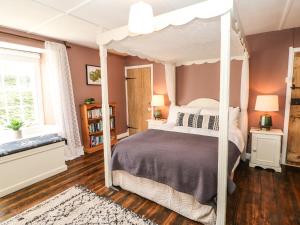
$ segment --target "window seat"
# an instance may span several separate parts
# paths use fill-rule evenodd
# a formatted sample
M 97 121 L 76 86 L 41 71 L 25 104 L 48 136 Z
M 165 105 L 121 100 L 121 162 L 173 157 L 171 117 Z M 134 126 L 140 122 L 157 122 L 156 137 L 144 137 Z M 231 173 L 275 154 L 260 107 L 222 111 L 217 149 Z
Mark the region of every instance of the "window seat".
M 7 195 L 37 182 L 64 171 L 68 169 L 65 163 L 64 153 L 66 146 L 66 140 L 56 134 L 46 134 L 48 135 L 43 135 L 11 142 L 0 145 L 0 197 Z
M 38 136 L 10 142 L 6 143 L 0 145 L 0 157 L 1 157 L 13 154 L 31 149 L 36 148 L 47 145 L 63 141 L 66 141 L 66 139 L 57 135 L 58 134 L 48 134 L 46 135 Z

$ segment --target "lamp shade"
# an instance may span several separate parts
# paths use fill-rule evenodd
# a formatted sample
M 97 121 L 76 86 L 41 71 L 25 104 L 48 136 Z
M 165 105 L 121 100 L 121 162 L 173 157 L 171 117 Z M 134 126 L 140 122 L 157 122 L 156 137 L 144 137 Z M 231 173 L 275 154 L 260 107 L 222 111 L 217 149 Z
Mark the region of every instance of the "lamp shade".
M 151 104 L 152 106 L 156 106 L 158 107 L 160 106 L 164 106 L 164 95 L 153 95 Z
M 278 96 L 276 95 L 258 95 L 256 100 L 255 109 L 257 111 L 262 111 L 267 112 L 278 111 L 279 109 L 278 100 Z
M 154 29 L 153 24 L 153 14 L 152 5 L 148 4 L 141 1 L 131 5 L 130 9 L 128 26 L 129 32 L 136 34 L 145 34 L 153 32 Z

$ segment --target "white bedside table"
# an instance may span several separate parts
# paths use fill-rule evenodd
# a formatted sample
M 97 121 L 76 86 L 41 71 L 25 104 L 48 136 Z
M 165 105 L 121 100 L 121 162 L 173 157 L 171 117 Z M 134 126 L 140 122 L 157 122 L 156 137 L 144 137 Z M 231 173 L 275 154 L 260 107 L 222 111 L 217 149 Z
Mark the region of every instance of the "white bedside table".
M 167 122 L 167 120 L 165 119 L 161 119 L 157 120 L 153 119 L 149 119 L 148 121 L 147 119 L 148 125 L 148 129 L 154 128 Z
M 278 129 L 272 129 L 268 131 L 261 130 L 257 128 L 251 128 L 250 133 L 252 134 L 251 151 L 251 158 L 249 166 L 252 167 L 258 166 L 264 168 L 264 169 L 268 168 L 273 169 L 277 172 L 281 172 L 280 160 L 281 150 L 281 141 L 283 134 L 282 130 Z

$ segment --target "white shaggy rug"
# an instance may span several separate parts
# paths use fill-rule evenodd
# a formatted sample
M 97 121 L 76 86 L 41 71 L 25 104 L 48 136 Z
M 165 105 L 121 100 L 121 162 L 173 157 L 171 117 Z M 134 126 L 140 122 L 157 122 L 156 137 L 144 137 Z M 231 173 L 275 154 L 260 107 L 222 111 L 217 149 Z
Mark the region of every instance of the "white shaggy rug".
M 156 224 L 139 216 L 130 210 L 123 208 L 117 204 L 105 198 L 99 196 L 83 187 L 77 186 L 69 189 L 19 214 L 4 222 L 0 223 L 0 225 L 68 225 L 119 225 L 154 225 Z

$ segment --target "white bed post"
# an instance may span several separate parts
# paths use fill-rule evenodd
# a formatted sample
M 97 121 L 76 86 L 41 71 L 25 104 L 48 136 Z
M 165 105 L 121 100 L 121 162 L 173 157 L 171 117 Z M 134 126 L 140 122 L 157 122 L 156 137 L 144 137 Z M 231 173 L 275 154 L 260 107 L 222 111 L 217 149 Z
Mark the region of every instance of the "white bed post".
M 217 225 L 226 225 L 226 215 L 227 189 L 228 167 L 228 117 L 229 99 L 230 91 L 229 93 L 230 73 L 230 40 L 231 18 L 231 13 L 230 11 L 221 16 L 221 47 L 220 70 L 220 106 L 219 110 L 220 120 L 219 134 L 218 145 L 218 177 L 217 212 Z
M 247 52 L 245 50 L 244 54 L 242 67 L 241 82 L 241 88 L 242 86 L 240 93 L 240 107 L 241 111 L 240 116 L 240 129 L 241 129 L 245 144 L 241 158 L 244 162 L 247 159 L 246 154 L 247 156 L 248 127 L 248 111 L 247 113 L 248 108 L 249 90 L 249 56 Z
M 111 147 L 110 126 L 110 116 L 109 111 L 108 90 L 108 84 L 107 63 L 107 50 L 105 46 L 104 45 L 100 45 L 100 53 L 101 77 L 101 82 L 102 88 L 101 86 L 102 94 L 102 112 L 103 130 L 103 134 L 104 154 L 104 158 L 105 180 L 105 186 L 107 187 L 111 187 L 112 185 L 112 177 L 110 165 L 111 163 Z

